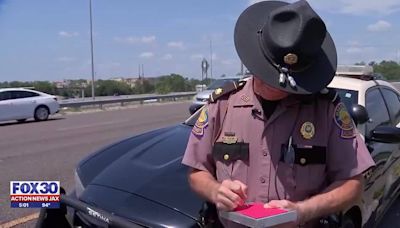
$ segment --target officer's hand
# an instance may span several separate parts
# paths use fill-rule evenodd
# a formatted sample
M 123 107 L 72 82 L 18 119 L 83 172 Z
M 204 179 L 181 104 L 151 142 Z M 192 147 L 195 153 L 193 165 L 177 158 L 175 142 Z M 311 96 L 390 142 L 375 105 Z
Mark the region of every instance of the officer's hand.
M 225 180 L 214 190 L 213 197 L 213 201 L 216 206 L 219 210 L 227 211 L 231 211 L 237 207 L 243 205 L 247 197 L 247 186 L 241 182 L 236 180 L 234 181 L 229 180 Z
M 286 200 L 273 200 L 268 203 L 264 204 L 264 207 L 267 208 L 279 208 L 289 210 L 296 210 L 297 214 L 297 223 L 301 224 L 303 221 L 304 214 L 303 210 L 300 205 L 290 201 Z

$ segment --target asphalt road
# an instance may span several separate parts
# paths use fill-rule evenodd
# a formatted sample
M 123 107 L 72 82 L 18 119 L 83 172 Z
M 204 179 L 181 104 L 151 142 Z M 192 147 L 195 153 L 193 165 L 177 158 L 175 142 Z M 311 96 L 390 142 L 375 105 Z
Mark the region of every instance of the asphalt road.
M 167 104 L 143 106 L 139 108 L 69 115 L 58 117 L 45 122 L 29 122 L 21 124 L 13 123 L 0 123 L 0 224 L 18 218 L 37 212 L 35 209 L 10 209 L 9 194 L 9 181 L 14 180 L 59 180 L 68 192 L 73 189 L 73 170 L 75 166 L 83 157 L 104 146 L 120 139 L 141 133 L 151 129 L 167 126 L 181 122 L 188 116 L 189 103 Z M 397 200 L 382 221 L 380 227 L 400 227 L 400 200 Z M 33 227 L 35 222 L 30 222 L 18 227 Z
M 157 104 L 136 108 L 114 111 L 108 111 L 80 114 L 67 115 L 63 117 L 55 118 L 45 122 L 29 122 L 21 124 L 13 123 L 0 124 L 0 224 L 10 220 L 39 211 L 32 209 L 10 209 L 9 194 L 9 181 L 14 180 L 60 180 L 62 186 L 66 187 L 67 192 L 73 188 L 73 169 L 82 158 L 96 150 L 115 141 L 153 129 L 171 125 L 182 122 L 189 116 L 188 111 L 189 103 L 176 103 L 172 104 Z

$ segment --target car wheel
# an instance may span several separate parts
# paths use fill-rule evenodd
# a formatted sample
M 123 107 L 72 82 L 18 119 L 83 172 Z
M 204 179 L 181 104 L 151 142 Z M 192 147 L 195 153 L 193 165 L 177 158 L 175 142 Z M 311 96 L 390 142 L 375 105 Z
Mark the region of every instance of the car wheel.
M 49 115 L 49 109 L 45 106 L 41 106 L 37 107 L 34 113 L 34 119 L 37 121 L 44 121 L 48 119 Z
M 17 122 L 22 123 L 26 121 L 26 119 L 18 119 Z
M 344 215 L 342 219 L 342 221 L 341 228 L 356 228 L 356 226 L 354 222 L 349 216 L 345 215 Z

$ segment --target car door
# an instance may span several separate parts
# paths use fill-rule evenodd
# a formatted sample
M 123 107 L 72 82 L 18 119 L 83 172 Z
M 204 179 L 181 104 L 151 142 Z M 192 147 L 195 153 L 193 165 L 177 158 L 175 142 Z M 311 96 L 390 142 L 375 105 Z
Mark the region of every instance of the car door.
M 39 94 L 33 92 L 27 91 L 20 91 L 14 90 L 16 91 L 11 91 L 12 100 L 15 112 L 15 118 L 18 119 L 22 119 L 29 118 L 33 117 L 34 111 L 36 107 L 37 99 L 39 95 Z
M 385 199 L 384 196 L 390 187 L 387 184 L 388 180 L 387 172 L 391 165 L 391 158 L 393 151 L 398 149 L 398 144 L 392 144 L 377 142 L 370 140 L 373 130 L 379 126 L 391 126 L 392 124 L 387 107 L 382 95 L 381 90 L 377 87 L 373 88 L 368 90 L 365 97 L 366 107 L 370 119 L 366 124 L 365 138 L 367 146 L 371 153 L 376 165 L 371 172 L 367 173 L 366 177 L 365 194 L 367 197 L 366 201 L 370 211 L 375 211 L 378 215 L 383 212 Z
M 387 181 L 386 185 L 391 187 L 386 189 L 385 196 L 387 200 L 387 203 L 390 203 L 395 193 L 399 190 L 400 186 L 400 144 L 394 144 L 394 149 L 390 158 L 389 165 L 387 170 L 385 174 L 387 177 Z M 392 89 L 388 87 L 382 87 L 381 90 L 387 106 L 389 111 L 389 113 L 391 120 L 392 126 L 400 127 L 400 98 L 398 93 Z
M 11 93 L 8 91 L 2 91 L 4 92 L 0 92 L 0 121 L 10 120 L 12 118 L 14 110 L 13 109 L 11 99 Z

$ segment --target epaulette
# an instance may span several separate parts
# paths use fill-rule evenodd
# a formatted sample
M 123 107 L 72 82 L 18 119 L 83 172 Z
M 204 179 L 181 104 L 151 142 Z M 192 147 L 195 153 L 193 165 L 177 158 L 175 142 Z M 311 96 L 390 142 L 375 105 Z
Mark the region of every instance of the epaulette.
M 336 89 L 332 88 L 324 88 L 319 94 L 321 97 L 327 99 L 331 101 L 335 106 L 340 103 L 340 97 L 337 92 Z
M 237 82 L 233 81 L 231 82 L 227 82 L 223 87 L 219 88 L 218 88 L 211 94 L 209 98 L 209 102 L 212 103 L 216 102 L 218 99 L 235 91 L 241 88 L 245 85 L 246 81 L 241 81 Z

